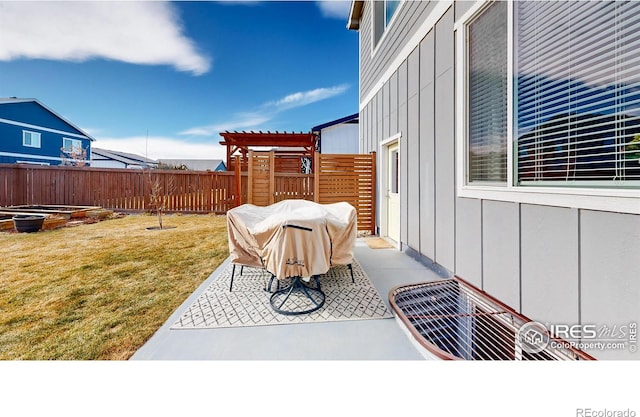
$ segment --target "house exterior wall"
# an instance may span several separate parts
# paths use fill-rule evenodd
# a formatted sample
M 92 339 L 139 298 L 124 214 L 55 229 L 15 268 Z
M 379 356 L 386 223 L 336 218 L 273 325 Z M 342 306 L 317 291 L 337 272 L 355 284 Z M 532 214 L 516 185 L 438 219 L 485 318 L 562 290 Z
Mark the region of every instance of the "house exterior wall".
M 87 150 L 87 159 L 89 159 L 91 142 L 86 135 L 35 102 L 17 102 L 0 104 L 0 163 L 14 163 L 19 162 L 58 165 L 62 163 L 61 152 L 64 138 L 81 140 L 83 148 Z M 40 133 L 40 148 L 23 146 L 23 133 L 25 131 Z
M 91 166 L 95 168 L 128 168 L 128 165 L 122 162 L 117 161 L 109 159 L 92 159 L 91 162 Z
M 456 89 L 455 23 L 475 2 L 403 2 L 375 54 L 371 55 L 371 3 L 365 1 L 360 22 L 360 152 L 378 151 L 378 184 L 383 184 L 384 169 L 381 143 L 400 132 L 401 248 L 439 266 L 479 287 L 532 319 L 545 323 L 570 324 L 625 325 L 640 318 L 640 282 L 637 278 L 637 255 L 640 251 L 640 214 L 620 214 L 612 210 L 589 210 L 578 205 L 562 207 L 543 203 L 460 197 L 457 190 Z M 640 359 L 628 350 L 597 351 L 584 349 L 597 358 Z M 377 192 L 377 223 L 381 225 L 385 190 Z
M 359 149 L 358 142 L 358 135 L 359 131 L 358 124 L 352 123 L 354 124 L 339 124 L 322 129 L 321 134 L 321 152 L 325 154 L 357 154 Z

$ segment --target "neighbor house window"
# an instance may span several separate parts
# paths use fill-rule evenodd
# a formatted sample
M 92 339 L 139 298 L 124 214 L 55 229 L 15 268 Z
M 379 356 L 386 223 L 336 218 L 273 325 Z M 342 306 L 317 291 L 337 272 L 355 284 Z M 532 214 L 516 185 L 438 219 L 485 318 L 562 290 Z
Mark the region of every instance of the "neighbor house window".
M 467 179 L 469 183 L 505 183 L 507 179 L 507 31 L 507 2 L 499 1 L 492 4 L 487 8 L 467 26 L 468 47 L 467 51 L 468 97 L 468 121 L 467 144 L 468 154 Z
M 389 26 L 400 5 L 401 1 L 396 0 L 396 1 L 385 0 L 383 1 L 373 1 L 373 26 L 374 46 L 378 44 L 378 43 Z
M 640 37 L 638 29 L 640 25 L 640 2 L 552 2 L 514 2 L 514 17 L 516 25 L 514 48 L 516 79 L 515 91 L 517 125 L 514 144 L 517 185 L 624 185 L 625 181 L 640 179 Z
M 36 132 L 27 131 L 23 131 L 23 146 L 29 147 L 40 148 L 41 146 L 41 134 Z
M 80 152 L 82 149 L 82 144 L 81 140 L 75 139 L 63 138 L 63 150 L 66 152 Z

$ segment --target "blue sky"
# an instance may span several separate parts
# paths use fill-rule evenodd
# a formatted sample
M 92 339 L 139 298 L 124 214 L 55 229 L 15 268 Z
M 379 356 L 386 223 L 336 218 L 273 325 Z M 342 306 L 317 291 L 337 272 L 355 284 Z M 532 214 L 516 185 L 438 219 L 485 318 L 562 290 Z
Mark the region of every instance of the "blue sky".
M 218 144 L 220 130 L 308 131 L 314 126 L 358 112 L 358 33 L 346 29 L 350 2 L 335 1 L 193 2 L 128 1 L 122 2 L 33 2 L 2 1 L 0 5 L 0 97 L 35 98 L 97 139 L 92 146 L 146 155 L 151 158 L 224 158 L 224 151 Z

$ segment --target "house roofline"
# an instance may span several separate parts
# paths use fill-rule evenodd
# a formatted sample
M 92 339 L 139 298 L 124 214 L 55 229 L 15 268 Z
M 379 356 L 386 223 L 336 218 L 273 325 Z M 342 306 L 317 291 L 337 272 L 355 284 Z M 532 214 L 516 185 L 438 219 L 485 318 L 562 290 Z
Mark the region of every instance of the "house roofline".
M 349 19 L 347 23 L 347 29 L 352 30 L 359 30 L 360 20 L 364 3 L 364 1 L 352 1 L 351 7 L 349 15 Z
M 344 117 L 316 126 L 314 126 L 311 130 L 314 132 L 316 132 L 331 126 L 351 121 L 359 118 L 359 113 L 354 113 L 354 114 Z
M 34 102 L 42 107 L 78 131 L 82 133 L 85 137 L 91 141 L 95 141 L 96 139 L 74 124 L 53 110 L 42 103 L 38 99 L 32 98 L 19 98 L 12 97 L 8 98 L 4 98 L 0 99 L 0 104 L 8 104 L 30 102 Z
M 155 165 L 159 162 L 139 155 L 134 154 L 111 150 L 100 148 L 92 148 L 92 154 L 97 155 L 108 158 L 127 164 L 133 165 L 134 164 Z

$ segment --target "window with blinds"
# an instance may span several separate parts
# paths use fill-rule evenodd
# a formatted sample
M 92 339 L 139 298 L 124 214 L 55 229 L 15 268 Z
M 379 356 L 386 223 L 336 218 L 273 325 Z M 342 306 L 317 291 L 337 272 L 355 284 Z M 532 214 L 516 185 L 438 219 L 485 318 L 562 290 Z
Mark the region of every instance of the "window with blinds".
M 468 48 L 467 52 L 468 62 L 467 72 L 468 76 L 468 161 L 467 174 L 469 183 L 505 183 L 507 179 L 507 31 L 507 2 L 500 1 L 493 3 L 476 18 L 467 25 Z
M 524 1 L 514 3 L 515 35 L 514 40 L 516 135 L 514 146 L 517 184 L 564 185 L 624 185 L 640 178 L 640 2 L 585 2 L 563 1 L 554 2 Z

